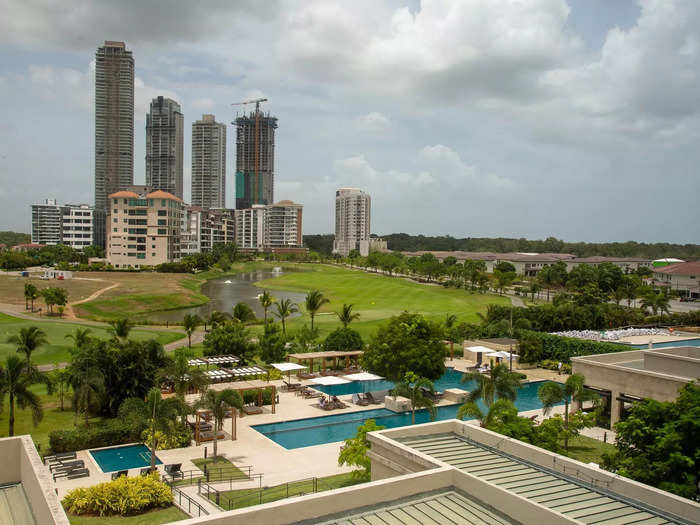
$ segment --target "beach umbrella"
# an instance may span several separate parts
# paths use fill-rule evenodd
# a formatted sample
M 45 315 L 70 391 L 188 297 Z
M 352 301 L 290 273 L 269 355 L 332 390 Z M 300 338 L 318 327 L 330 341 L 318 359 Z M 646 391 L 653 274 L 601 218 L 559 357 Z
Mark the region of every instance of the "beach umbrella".
M 367 393 L 367 382 L 379 380 L 384 379 L 383 377 L 378 375 L 367 372 L 361 372 L 359 373 L 351 374 L 343 376 L 342 377 L 347 380 L 353 381 L 357 381 L 362 383 L 362 391 Z
M 309 367 L 296 363 L 288 362 L 282 362 L 280 363 L 275 363 L 271 364 L 271 366 L 283 373 L 286 372 L 288 373 L 288 381 L 290 378 L 291 372 L 301 370 Z
M 346 384 L 352 381 L 335 376 L 322 376 L 317 378 L 314 378 L 312 384 L 315 385 L 321 385 L 328 386 Z

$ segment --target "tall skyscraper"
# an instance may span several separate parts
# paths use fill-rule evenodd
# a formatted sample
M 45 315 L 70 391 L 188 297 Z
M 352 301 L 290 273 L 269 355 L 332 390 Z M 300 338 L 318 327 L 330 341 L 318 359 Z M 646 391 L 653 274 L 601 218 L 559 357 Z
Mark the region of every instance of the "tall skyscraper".
M 277 127 L 277 118 L 259 113 L 252 112 L 247 116 L 240 117 L 235 120 L 236 128 L 236 209 L 250 208 L 254 204 L 273 204 L 275 131 Z
M 95 91 L 95 207 L 99 210 L 108 210 L 108 195 L 133 184 L 134 91 L 134 60 L 131 52 L 126 49 L 124 42 L 105 41 L 103 46 L 99 47 L 96 54 Z
M 152 100 L 146 120 L 146 164 L 145 179 L 146 185 L 156 190 L 162 190 L 172 194 L 181 199 L 183 198 L 183 177 L 184 121 L 180 105 L 171 99 L 160 96 Z
M 203 208 L 225 208 L 226 143 L 226 125 L 215 121 L 214 115 L 204 115 L 201 120 L 192 123 L 192 188 L 191 205 Z
M 355 188 L 341 188 L 336 191 L 335 239 L 332 252 L 347 257 L 352 250 L 358 250 L 364 256 L 368 255 L 369 251 L 371 200 L 369 194 Z

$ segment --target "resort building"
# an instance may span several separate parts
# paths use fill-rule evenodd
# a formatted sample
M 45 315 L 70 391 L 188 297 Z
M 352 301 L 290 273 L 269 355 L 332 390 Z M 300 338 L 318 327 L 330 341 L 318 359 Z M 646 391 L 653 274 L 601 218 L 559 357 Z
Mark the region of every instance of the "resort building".
M 186 206 L 183 215 L 183 224 L 181 242 L 181 252 L 182 256 L 209 251 L 217 244 L 235 243 L 235 221 L 234 210 L 228 209 L 204 209 L 192 206 Z
M 653 270 L 653 285 L 677 291 L 684 296 L 694 298 L 700 298 L 700 261 L 694 262 L 683 262 L 661 267 L 655 267 Z
M 117 268 L 152 266 L 168 262 L 178 262 L 181 258 L 181 248 L 180 244 L 184 207 L 182 200 L 169 193 L 158 190 L 149 192 L 141 188 L 134 187 L 139 191 L 124 190 L 110 195 L 110 209 L 107 218 L 108 231 L 107 236 L 107 261 Z
M 369 252 L 369 247 L 371 220 L 371 200 L 370 195 L 361 190 L 353 188 L 341 188 L 336 191 L 335 206 L 335 236 L 333 248 L 333 253 L 346 257 L 354 250 L 358 250 L 362 256 L 367 256 Z
M 248 209 L 257 204 L 267 205 L 274 203 L 274 168 L 275 146 L 275 131 L 278 127 L 277 118 L 257 111 L 246 115 L 236 118 L 236 209 Z
M 574 258 L 566 261 L 567 267 L 567 271 L 571 271 L 575 267 L 581 264 L 586 264 L 596 266 L 602 263 L 609 263 L 619 267 L 625 273 L 631 273 L 643 267 L 648 268 L 652 268 L 652 260 L 643 258 L 629 257 L 614 257 L 592 256 L 591 257 L 579 258 Z
M 45 245 L 52 245 L 63 244 L 76 249 L 82 249 L 93 244 L 94 220 L 94 208 L 86 204 L 75 205 L 71 204 L 60 205 L 53 199 L 47 199 L 42 203 L 32 205 L 32 242 Z
M 226 124 L 215 121 L 214 115 L 204 114 L 201 120 L 192 123 L 192 134 L 191 205 L 205 209 L 212 208 L 226 208 Z
M 645 399 L 654 399 L 660 401 L 673 401 L 677 398 L 679 390 L 686 384 L 700 378 L 700 347 L 680 346 L 674 347 L 584 356 L 572 358 L 572 369 L 574 374 L 582 374 L 586 380 L 586 386 L 598 392 L 606 404 L 606 411 L 610 412 L 610 428 L 623 417 L 626 409 L 630 404 Z
M 254 205 L 248 209 L 235 209 L 236 231 L 236 241 L 240 249 L 271 252 L 276 253 L 296 253 L 304 251 L 302 236 L 302 219 L 303 205 L 287 200 L 269 205 Z
M 161 190 L 172 194 L 181 199 L 183 198 L 183 162 L 184 140 L 184 121 L 180 105 L 173 100 L 159 95 L 150 102 L 150 110 L 146 117 L 146 157 L 145 174 L 146 184 L 156 190 Z

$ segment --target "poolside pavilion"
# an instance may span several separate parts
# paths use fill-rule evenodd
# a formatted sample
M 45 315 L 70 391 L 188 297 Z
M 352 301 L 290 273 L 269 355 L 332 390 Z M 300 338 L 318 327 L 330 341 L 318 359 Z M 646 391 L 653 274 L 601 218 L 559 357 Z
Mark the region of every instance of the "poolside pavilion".
M 301 363 L 301 362 L 308 363 L 309 370 L 313 371 L 314 360 L 320 360 L 320 370 L 326 370 L 326 361 L 333 358 L 334 364 L 333 368 L 337 368 L 340 359 L 345 359 L 345 367 L 348 368 L 352 360 L 355 366 L 358 366 L 358 361 L 360 356 L 363 355 L 363 351 L 359 350 L 353 351 L 331 351 L 300 353 L 287 354 L 287 361 L 294 359 Z

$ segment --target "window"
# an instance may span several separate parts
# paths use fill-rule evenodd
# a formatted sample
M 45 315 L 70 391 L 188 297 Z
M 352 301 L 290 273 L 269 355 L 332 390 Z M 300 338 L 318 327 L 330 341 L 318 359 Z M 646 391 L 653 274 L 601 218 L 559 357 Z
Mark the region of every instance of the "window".
M 154 249 L 156 248 L 156 245 L 153 245 L 151 246 L 153 250 Z
M 137 258 L 140 259 L 145 259 L 146 254 L 144 253 L 139 253 L 138 255 L 137 253 Z
M 166 216 L 167 214 L 167 210 L 158 210 L 158 216 Z
M 113 228 L 113 232 L 116 233 L 117 232 L 117 228 Z
M 114 223 L 117 223 L 118 221 L 117 217 L 116 219 L 115 217 L 113 220 Z
M 156 257 L 156 253 L 154 251 L 152 254 L 152 257 Z
M 161 206 L 165 207 L 166 206 L 168 205 L 166 203 L 168 202 L 164 199 L 162 200 L 161 201 Z
M 165 229 L 158 229 L 158 235 L 167 235 L 167 230 Z
M 116 204 L 118 203 L 118 199 L 114 198 L 116 199 L 113 199 L 115 205 Z
M 167 224 L 167 220 L 165 219 L 159 219 L 158 221 L 158 225 L 161 226 L 165 226 Z
M 115 214 L 118 213 L 118 209 L 116 207 L 113 211 Z

